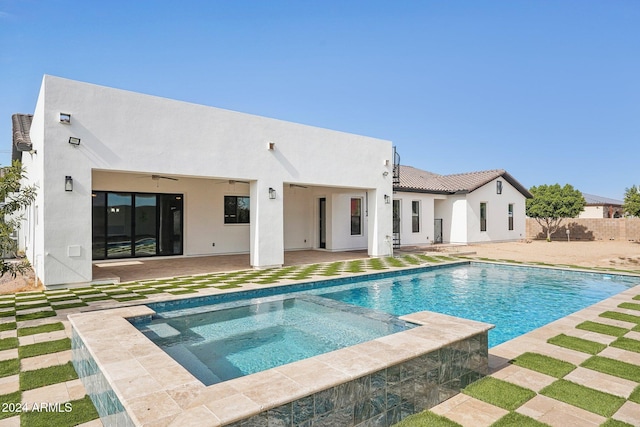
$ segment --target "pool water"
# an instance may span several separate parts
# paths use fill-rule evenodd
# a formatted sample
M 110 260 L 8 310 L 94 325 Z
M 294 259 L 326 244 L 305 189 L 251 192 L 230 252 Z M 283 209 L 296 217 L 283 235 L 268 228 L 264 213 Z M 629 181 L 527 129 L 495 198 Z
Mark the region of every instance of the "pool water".
M 398 316 L 425 310 L 432 311 L 497 325 L 489 334 L 489 348 L 497 345 L 612 296 L 640 283 L 640 278 L 636 277 L 535 268 L 484 264 L 479 263 L 449 268 L 443 268 L 419 273 L 328 288 L 312 291 L 320 296 L 359 306 L 383 311 Z
M 397 316 L 423 311 L 432 311 L 492 324 L 496 327 L 489 332 L 489 348 L 497 345 L 612 296 L 640 283 L 639 277 L 479 263 L 432 267 L 416 273 L 399 272 L 386 274 L 381 278 L 351 278 L 311 283 L 159 303 L 149 304 L 157 313 L 153 320 L 135 321 L 134 325 L 206 385 L 213 384 L 367 341 L 412 327 L 409 323 L 400 321 Z
M 261 300 L 215 306 L 208 306 L 209 310 L 203 311 L 203 307 L 164 314 L 165 318 L 160 318 L 136 325 L 143 333 L 188 370 L 205 385 L 209 385 L 254 373 L 377 338 L 416 326 L 400 321 L 392 316 L 352 307 L 341 303 L 312 296 L 299 295 L 293 298 L 273 297 Z

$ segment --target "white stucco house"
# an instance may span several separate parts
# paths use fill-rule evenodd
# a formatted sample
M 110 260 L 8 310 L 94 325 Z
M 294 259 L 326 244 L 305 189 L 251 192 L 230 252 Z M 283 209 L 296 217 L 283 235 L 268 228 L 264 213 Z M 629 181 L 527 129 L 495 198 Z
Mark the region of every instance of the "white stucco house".
M 624 212 L 622 207 L 624 203 L 622 200 L 613 199 L 595 195 L 584 193 L 582 193 L 586 203 L 583 211 L 579 214 L 578 218 L 596 219 L 605 218 L 620 218 L 624 216 Z
M 525 200 L 532 197 L 529 191 L 504 170 L 493 170 L 447 175 L 440 175 L 403 165 L 400 169 L 399 180 L 394 187 L 393 210 L 393 227 L 395 246 L 412 245 L 422 246 L 435 243 L 464 244 L 488 242 L 515 241 L 524 238 L 526 234 Z
M 499 170 L 442 176 L 399 164 L 395 149 L 389 141 L 152 96 L 50 76 L 44 76 L 34 113 L 13 115 L 13 158 L 21 160 L 27 172 L 26 183 L 38 186 L 37 200 L 24 212 L 24 221 L 17 240 L 45 287 L 92 283 L 92 264 L 144 257 L 195 256 L 249 253 L 251 266 L 261 268 L 283 265 L 285 251 L 317 249 L 330 251 L 365 250 L 371 256 L 392 256 L 394 247 L 429 245 L 435 243 L 465 243 L 514 240 L 524 237 L 524 200 L 532 195 L 507 172 Z
M 364 249 L 373 257 L 392 254 L 392 209 L 384 200 L 392 195 L 393 146 L 389 141 L 345 133 L 53 77 L 44 76 L 34 114 L 14 116 L 14 147 L 26 169 L 28 183 L 38 185 L 37 199 L 26 213 L 18 242 L 45 286 L 70 285 L 91 282 L 93 261 L 148 256 L 186 256 L 249 253 L 251 265 L 257 268 L 283 265 L 284 251 L 315 248 L 336 251 Z

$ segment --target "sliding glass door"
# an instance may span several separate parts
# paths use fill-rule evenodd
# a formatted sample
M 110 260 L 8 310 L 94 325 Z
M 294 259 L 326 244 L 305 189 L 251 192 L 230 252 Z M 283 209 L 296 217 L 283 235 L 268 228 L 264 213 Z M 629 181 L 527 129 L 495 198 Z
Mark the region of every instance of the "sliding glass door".
M 95 191 L 93 195 L 93 259 L 120 258 L 162 255 L 182 255 L 183 204 L 182 195 L 178 194 L 133 193 L 119 192 L 105 192 Z

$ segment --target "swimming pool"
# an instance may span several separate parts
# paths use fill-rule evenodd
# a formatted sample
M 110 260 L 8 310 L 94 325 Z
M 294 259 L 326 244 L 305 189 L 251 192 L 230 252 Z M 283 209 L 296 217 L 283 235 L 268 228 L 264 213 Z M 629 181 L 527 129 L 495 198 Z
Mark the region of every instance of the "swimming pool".
M 405 271 L 369 276 L 285 286 L 255 291 L 232 293 L 219 298 L 208 297 L 153 304 L 149 305 L 163 317 L 166 312 L 235 300 L 253 298 L 276 293 L 307 293 L 398 316 L 421 311 L 432 311 L 496 325 L 489 335 L 489 346 L 492 347 L 603 300 L 640 283 L 639 277 L 543 268 L 492 264 L 472 262 L 461 265 L 430 267 L 414 272 Z
M 417 325 L 404 322 L 391 315 L 374 312 L 335 301 L 303 294 L 292 297 L 279 296 L 246 301 L 194 308 L 165 313 L 163 317 L 136 323 L 137 328 L 157 345 L 188 370 L 205 385 L 210 385 L 258 372 L 339 349 L 351 346 L 415 327 Z
M 640 283 L 640 278 L 636 277 L 540 268 L 474 263 L 469 265 L 433 270 L 407 275 L 344 285 L 335 288 L 315 290 L 311 293 L 350 304 L 383 311 L 397 316 L 427 310 L 492 324 L 496 327 L 489 334 L 489 348 L 497 345 L 610 297 Z

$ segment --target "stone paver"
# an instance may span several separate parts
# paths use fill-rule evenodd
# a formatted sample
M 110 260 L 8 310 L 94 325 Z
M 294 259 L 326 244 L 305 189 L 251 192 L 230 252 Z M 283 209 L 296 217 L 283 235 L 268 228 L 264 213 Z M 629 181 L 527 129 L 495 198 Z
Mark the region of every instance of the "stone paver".
M 509 412 L 508 411 L 471 397 L 465 396 L 467 399 L 456 399 L 458 404 L 452 405 L 445 410 L 441 408 L 433 409 L 434 413 L 444 416 L 460 424 L 465 427 L 488 427 Z
M 631 401 L 627 401 L 613 416 L 612 418 L 628 423 L 635 426 L 640 426 L 640 404 Z
M 553 427 L 596 427 L 606 421 L 606 418 L 590 412 L 556 400 L 542 395 L 538 395 L 527 402 L 516 410 L 516 412 L 526 415 L 541 422 L 546 423 Z
M 626 399 L 638 385 L 636 382 L 606 374 L 589 369 L 578 367 L 573 371 L 566 375 L 564 379 L 601 391 L 623 397 Z

